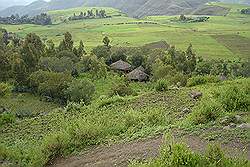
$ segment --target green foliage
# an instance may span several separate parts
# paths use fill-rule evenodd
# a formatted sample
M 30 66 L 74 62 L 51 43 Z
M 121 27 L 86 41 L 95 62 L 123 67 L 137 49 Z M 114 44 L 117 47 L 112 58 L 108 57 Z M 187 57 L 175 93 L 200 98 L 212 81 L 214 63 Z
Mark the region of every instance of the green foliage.
M 28 72 L 30 73 L 31 72 L 35 71 L 37 68 L 38 63 L 40 58 L 44 53 L 45 49 L 45 45 L 44 44 L 38 35 L 37 35 L 33 33 L 29 33 L 25 38 L 24 44 L 23 45 L 21 49 L 21 57 L 24 62 Z
M 68 88 L 68 84 L 72 81 L 72 78 L 70 74 L 60 73 L 50 72 L 42 71 L 38 71 L 31 74 L 29 79 L 29 83 L 32 90 L 43 96 L 47 96 L 56 99 L 65 100 L 65 96 L 64 91 L 65 90 Z
M 74 43 L 72 39 L 72 35 L 68 32 L 67 31 L 64 35 L 64 39 L 63 40 L 59 45 L 59 51 L 66 51 L 64 50 L 69 51 L 73 51 L 73 47 Z
M 41 57 L 38 65 L 40 67 L 38 68 L 45 71 L 60 72 L 67 72 L 72 71 L 74 64 L 71 58 L 69 57 L 63 57 L 59 58 L 55 57 Z
M 71 51 L 67 50 L 63 50 L 63 51 L 58 52 L 56 56 L 60 59 L 64 58 L 63 59 L 69 58 L 67 59 L 69 59 L 73 62 L 75 63 L 79 61 L 80 59 L 81 58 L 76 56 L 78 55 L 76 55 Z
M 185 75 L 181 73 L 177 72 L 176 74 L 172 76 L 170 75 L 171 76 L 166 76 L 165 79 L 167 79 L 171 85 L 175 85 L 184 87 L 185 86 L 187 85 L 187 78 L 189 78 Z
M 130 57 L 130 61 L 132 66 L 135 67 L 143 66 L 145 63 L 145 58 L 146 58 L 142 51 L 140 50 L 135 50 Z
M 167 91 L 169 87 L 169 81 L 168 81 L 165 79 L 160 79 L 156 82 L 155 86 L 155 90 L 158 91 Z
M 12 90 L 12 86 L 6 83 L 1 83 L 0 81 L 0 97 L 5 97 L 10 95 Z
M 126 61 L 127 60 L 127 56 L 125 52 L 126 52 L 125 49 L 121 48 L 118 49 L 114 52 L 113 52 L 111 56 L 111 60 L 110 63 L 114 63 L 120 60 Z
M 223 108 L 226 112 L 249 112 L 250 110 L 250 90 L 249 81 L 245 81 L 242 85 L 229 85 L 222 87 L 224 88 L 219 89 L 214 92 L 214 98 L 216 98 L 221 104 Z
M 153 78 L 156 80 L 161 79 L 166 77 L 167 76 L 171 75 L 175 73 L 176 73 L 174 69 L 171 65 L 167 65 L 163 63 L 160 59 L 157 59 L 155 64 L 153 66 L 153 72 L 152 70 Z
M 75 102 L 80 102 L 82 101 L 87 104 L 90 103 L 91 100 L 95 91 L 95 87 L 93 83 L 85 79 L 80 79 L 82 80 L 74 80 L 67 86 L 70 86 L 66 89 L 65 93 L 68 97 L 69 100 Z
M 213 100 L 203 100 L 200 104 L 195 107 L 193 112 L 191 114 L 189 118 L 190 118 L 193 123 L 197 125 L 198 124 L 203 124 L 207 123 L 211 121 L 215 121 L 222 113 L 223 115 L 223 108 L 222 108 L 220 103 Z
M 109 47 L 110 47 L 110 40 L 106 35 L 103 40 L 103 42 L 104 46 Z
M 10 112 L 5 112 L 1 114 L 0 115 L 0 126 L 2 126 L 2 125 L 11 123 L 15 122 L 16 118 L 15 114 L 14 114 Z
M 125 84 L 119 84 L 111 88 L 111 90 L 110 95 L 112 96 L 117 95 L 122 96 L 126 96 L 135 95 L 136 94 L 133 89 L 128 86 Z
M 11 63 L 7 55 L 7 54 L 4 53 L 4 50 L 0 49 L 0 81 L 6 81 L 10 78 L 11 70 Z
M 249 79 L 244 79 L 239 82 L 232 82 L 226 83 L 223 85 L 217 87 L 219 88 L 213 87 L 212 89 L 209 96 L 203 97 L 202 99 L 197 106 L 194 107 L 193 111 L 189 116 L 188 118 L 192 123 L 197 124 L 203 124 L 207 123 L 211 121 L 214 121 L 221 116 L 225 115 L 226 111 L 227 113 L 242 112 L 248 112 L 250 104 Z
M 199 85 L 210 83 L 215 83 L 220 82 L 220 81 L 219 77 L 210 75 L 205 75 L 207 76 L 196 76 L 192 77 L 187 80 L 187 86 L 190 87 L 194 86 Z
M 14 64 L 12 66 L 13 75 L 15 80 L 15 85 L 18 86 L 25 86 L 27 83 L 28 73 L 25 63 L 22 59 L 18 58 L 14 61 Z
M 216 145 L 211 145 L 207 148 L 205 156 L 200 153 L 196 153 L 190 150 L 187 145 L 180 143 L 173 143 L 171 144 L 164 144 L 161 149 L 161 151 L 159 157 L 150 161 L 151 162 L 137 163 L 131 164 L 130 167 L 183 167 L 181 166 L 190 167 L 226 167 L 224 166 L 231 167 L 239 167 L 237 166 L 247 167 L 250 163 L 246 160 L 237 159 L 231 158 L 226 157 L 220 147 Z
M 92 53 L 98 57 L 96 58 L 104 58 L 106 62 L 109 62 L 110 60 L 111 52 L 110 47 L 106 46 L 98 46 L 94 48 L 93 47 Z

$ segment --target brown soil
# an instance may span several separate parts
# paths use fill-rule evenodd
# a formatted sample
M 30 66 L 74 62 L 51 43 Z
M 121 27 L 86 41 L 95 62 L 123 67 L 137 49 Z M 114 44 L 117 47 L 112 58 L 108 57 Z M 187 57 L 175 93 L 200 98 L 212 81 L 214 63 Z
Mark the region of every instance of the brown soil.
M 65 159 L 59 158 L 52 163 L 49 167 L 125 167 L 133 160 L 143 160 L 156 157 L 159 153 L 160 146 L 163 142 L 163 136 L 158 136 L 158 137 L 146 139 L 143 139 L 131 142 L 115 144 L 110 146 L 100 146 L 87 151 L 83 152 L 79 155 L 70 157 Z M 188 135 L 183 137 L 175 140 L 177 141 L 181 141 L 186 143 L 192 150 L 200 152 L 204 152 L 205 148 L 206 148 L 208 143 L 202 140 L 197 137 Z M 246 158 L 250 159 L 250 150 L 249 145 L 245 146 L 240 143 L 235 143 L 233 144 L 222 145 L 222 147 L 226 152 L 230 156 L 242 156 L 241 152 L 245 150 L 246 154 Z

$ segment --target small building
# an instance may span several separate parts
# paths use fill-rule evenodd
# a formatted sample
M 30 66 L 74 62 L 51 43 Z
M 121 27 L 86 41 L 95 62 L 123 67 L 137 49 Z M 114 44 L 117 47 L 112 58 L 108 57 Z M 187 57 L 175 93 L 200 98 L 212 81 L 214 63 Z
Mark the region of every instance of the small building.
M 121 60 L 118 61 L 110 65 L 111 69 L 114 70 L 126 72 L 129 72 L 130 71 L 132 66 L 128 63 Z
M 129 80 L 138 81 L 140 82 L 148 80 L 149 76 L 149 75 L 142 71 L 137 68 L 137 69 L 134 70 L 127 75 L 127 77 Z
M 139 66 L 139 67 L 135 69 L 140 70 L 143 72 L 145 72 L 146 71 L 144 67 L 143 66 Z

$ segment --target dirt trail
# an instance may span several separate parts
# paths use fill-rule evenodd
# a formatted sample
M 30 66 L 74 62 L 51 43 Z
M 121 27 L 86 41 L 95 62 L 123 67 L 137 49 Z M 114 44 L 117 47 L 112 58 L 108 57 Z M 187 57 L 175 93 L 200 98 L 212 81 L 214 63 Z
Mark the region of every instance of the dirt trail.
M 159 154 L 159 150 L 163 140 L 162 136 L 158 136 L 158 137 L 141 140 L 133 141 L 134 142 L 116 144 L 109 146 L 100 146 L 96 148 L 86 151 L 81 154 L 77 156 L 73 156 L 66 159 L 60 158 L 53 162 L 49 167 L 126 167 L 131 160 L 143 160 L 149 158 L 154 158 Z M 186 136 L 180 139 L 177 139 L 177 141 L 182 141 L 186 143 L 191 149 L 195 151 L 204 152 L 208 142 L 203 141 L 197 137 L 193 136 Z M 249 146 L 244 146 L 238 142 L 234 144 L 222 145 L 223 149 L 225 149 L 229 156 L 237 156 L 241 155 L 242 150 L 246 150 L 247 154 L 247 158 L 250 159 L 250 150 Z

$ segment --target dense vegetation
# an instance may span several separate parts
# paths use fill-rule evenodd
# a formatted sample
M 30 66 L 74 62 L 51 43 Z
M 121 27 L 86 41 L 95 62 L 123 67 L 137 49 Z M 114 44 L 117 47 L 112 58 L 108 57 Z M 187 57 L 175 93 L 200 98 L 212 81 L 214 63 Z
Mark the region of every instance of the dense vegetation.
M 181 14 L 178 21 L 184 22 L 187 23 L 204 22 L 208 21 L 210 17 L 205 16 L 201 17 L 188 17 L 182 14 L 182 16 Z
M 0 24 L 9 24 L 13 25 L 24 24 L 29 24 L 46 25 L 51 25 L 52 23 L 51 18 L 48 14 L 44 13 L 40 13 L 42 14 L 31 17 L 27 16 L 29 15 L 19 16 L 18 14 L 14 15 L 12 15 L 9 17 L 0 17 Z
M 245 8 L 247 9 L 242 9 L 241 12 L 241 14 L 250 14 L 250 8 Z
M 102 18 L 109 18 L 112 16 L 107 16 L 106 12 L 105 10 L 101 10 L 95 9 L 97 10 L 90 9 L 92 10 L 88 10 L 85 12 L 80 12 L 79 16 L 78 14 L 77 16 L 74 12 L 74 15 L 68 18 L 70 20 L 80 20 L 87 19 Z
M 218 167 L 225 167 L 223 166 L 232 167 L 246 167 L 250 165 L 247 161 L 238 159 L 230 158 L 226 157 L 221 149 L 218 145 L 209 145 L 206 150 L 204 154 L 198 153 L 193 152 L 188 146 L 182 143 L 176 143 L 172 140 L 174 139 L 167 138 L 164 145 L 162 146 L 159 157 L 148 162 L 136 163 L 131 164 L 130 167 L 162 167 L 160 166 L 169 167 L 187 166 L 192 167 L 207 167 L 211 166 Z
M 120 140 L 127 141 L 172 132 L 174 135 L 181 136 L 187 134 L 196 136 L 206 141 L 214 140 L 219 142 L 243 143 L 244 146 L 249 143 L 250 77 L 250 63 L 245 45 L 248 45 L 246 16 L 240 16 L 244 22 L 243 31 L 238 32 L 238 25 L 235 25 L 239 19 L 229 19 L 232 23 L 230 24 L 226 15 L 223 19 L 220 17 L 211 17 L 208 22 L 188 24 L 184 21 L 190 18 L 183 15 L 174 23 L 171 20 L 173 17 L 157 16 L 144 19 L 149 21 L 147 23 L 157 23 L 157 24 L 140 24 L 144 22 L 123 16 L 113 16 L 118 13 L 112 9 L 106 9 L 104 13 L 112 13 L 112 19 L 83 19 L 82 21 L 62 22 L 50 26 L 24 25 L 3 26 L 18 33 L 8 32 L 5 28 L 0 30 L 0 162 L 11 166 L 44 166 L 58 157 L 76 153 L 93 145 L 112 144 Z M 158 158 L 151 160 L 133 163 L 131 166 L 215 166 L 215 167 L 230 166 L 247 166 L 250 161 L 229 158 L 218 147 L 211 146 L 204 155 L 190 151 L 184 144 L 164 145 Z M 214 47 L 206 46 L 202 41 L 206 41 L 207 39 L 214 39 L 208 42 L 216 44 L 215 39 L 221 42 L 228 42 L 226 39 L 231 38 L 237 42 L 237 49 L 232 44 L 231 50 L 244 51 L 245 60 L 235 56 L 235 60 L 224 55 L 223 49 L 222 52 L 225 57 L 214 59 L 210 55 L 210 52 L 217 54 L 217 50 Z M 145 44 L 148 39 L 140 35 L 140 31 L 150 36 L 150 41 L 166 36 L 171 39 L 174 37 L 181 43 L 186 46 L 181 49 L 164 41 Z M 59 11 L 51 11 L 53 21 L 57 19 L 66 19 L 74 13 L 84 11 L 82 8 Z M 138 71 L 147 77 L 143 80 L 138 79 L 136 83 L 128 77 L 131 71 Z M 135 43 L 141 43 L 135 46 L 134 43 L 126 45 L 116 45 L 127 41 L 127 35 L 136 34 L 131 38 Z M 121 62 L 129 67 L 125 69 L 114 68 L 114 63 Z M 205 54 L 199 54 L 196 52 L 197 42 L 203 45 L 202 49 Z M 72 32 L 65 32 L 58 27 L 73 28 Z M 196 40 L 203 32 L 202 41 Z M 196 45 L 188 44 L 195 38 Z M 54 30 L 58 38 L 54 39 Z M 222 30 L 231 30 L 222 33 Z M 33 31 L 37 33 L 25 33 Z M 228 33 L 236 33 L 230 36 Z M 103 33 L 98 36 L 99 31 Z M 236 7 L 232 11 L 236 12 Z M 224 21 L 224 24 L 218 24 Z M 16 28 L 21 30 L 15 31 Z

